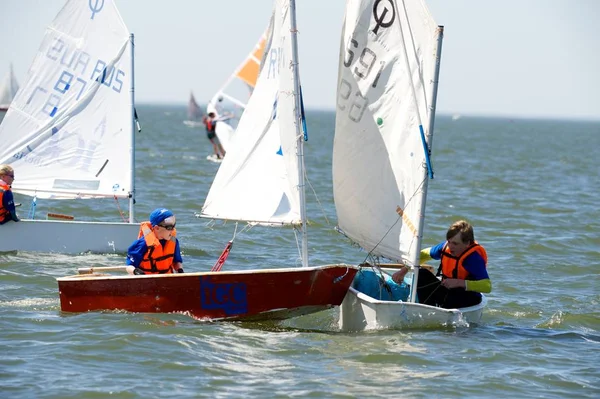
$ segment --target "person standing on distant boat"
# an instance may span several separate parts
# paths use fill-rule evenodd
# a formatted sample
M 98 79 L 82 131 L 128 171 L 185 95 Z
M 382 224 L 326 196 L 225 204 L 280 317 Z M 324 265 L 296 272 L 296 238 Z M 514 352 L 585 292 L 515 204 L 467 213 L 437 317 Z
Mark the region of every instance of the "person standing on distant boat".
M 13 194 L 11 190 L 11 186 L 14 180 L 14 170 L 10 165 L 4 164 L 0 166 L 0 225 L 12 220 L 16 222 L 20 221 L 17 215 Z
M 208 139 L 212 143 L 214 152 L 218 159 L 222 159 L 225 155 L 225 151 L 222 146 L 216 135 L 216 126 L 218 122 L 215 113 L 211 112 L 207 114 L 209 115 L 203 117 L 203 122 L 205 125 Z
M 447 232 L 445 241 L 433 247 L 421 250 L 422 260 L 430 258 L 442 261 L 437 274 L 443 276 L 441 281 L 428 270 L 424 268 L 419 269 L 417 294 L 420 303 L 449 309 L 466 307 L 476 305 L 481 302 L 481 293 L 491 293 L 492 285 L 487 272 L 487 254 L 484 248 L 475 241 L 473 228 L 471 224 L 463 220 L 459 220 L 451 225 Z M 396 283 L 401 283 L 409 269 L 405 267 L 393 274 L 392 278 Z
M 126 262 L 128 266 L 127 271 L 131 274 L 141 275 L 144 274 L 164 274 L 176 272 L 183 273 L 182 263 L 183 263 L 175 228 L 176 223 L 176 219 L 173 213 L 169 210 L 165 208 L 158 208 L 150 213 L 149 221 L 141 223 L 138 239 L 129 247 Z

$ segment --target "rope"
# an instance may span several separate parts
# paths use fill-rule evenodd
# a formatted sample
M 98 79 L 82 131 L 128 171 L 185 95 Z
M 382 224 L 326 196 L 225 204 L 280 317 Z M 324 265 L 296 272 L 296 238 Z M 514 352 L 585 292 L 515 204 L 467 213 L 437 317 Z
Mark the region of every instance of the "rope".
M 317 202 L 322 212 L 325 219 L 327 225 L 329 226 L 331 225 L 328 219 L 323 206 L 317 195 L 317 194 L 312 184 L 308 178 L 308 174 L 307 176 L 306 171 L 305 169 L 305 183 L 308 183 L 309 187 L 310 187 Z
M 388 230 L 371 250 L 370 250 L 365 259 L 365 263 L 369 257 L 372 257 L 372 253 L 379 245 L 391 231 L 394 227 L 399 221 L 402 218 L 399 214 L 398 217 L 394 223 L 395 224 L 392 224 Z M 426 180 L 422 180 L 420 184 L 415 191 L 408 200 L 405 205 L 405 208 L 409 205 L 416 195 L 416 194 L 422 187 Z M 415 266 L 410 264 L 410 262 L 404 260 L 404 264 L 405 263 L 409 266 Z
M 28 218 L 33 220 L 35 217 L 35 211 L 37 203 L 37 196 L 34 195 L 34 196 L 31 203 L 28 214 Z
M 117 208 L 121 217 L 123 221 L 123 222 L 127 222 L 127 220 L 120 206 L 118 199 L 116 195 L 114 195 L 115 203 L 116 201 Z

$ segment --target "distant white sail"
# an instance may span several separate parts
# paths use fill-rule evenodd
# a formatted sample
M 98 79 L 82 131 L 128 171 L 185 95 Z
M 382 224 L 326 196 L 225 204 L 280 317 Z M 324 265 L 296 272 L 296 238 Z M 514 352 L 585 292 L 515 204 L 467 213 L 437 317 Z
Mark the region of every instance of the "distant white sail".
M 14 75 L 12 64 L 10 64 L 8 73 L 0 84 L 0 111 L 7 111 L 12 101 L 18 92 L 19 86 L 15 76 Z
M 133 76 L 130 34 L 112 0 L 105 0 L 94 6 L 87 2 L 69 0 L 48 28 L 23 86 L 13 101 L 0 127 L 0 139 L 3 144 L 0 150 L 0 163 L 10 163 L 19 175 L 12 187 L 15 192 L 45 198 L 86 198 L 114 196 L 129 197 L 133 191 L 133 173 L 123 173 L 133 169 L 133 138 L 134 124 L 131 88 Z
M 196 101 L 195 97 L 194 97 L 193 93 L 190 93 L 190 98 L 188 104 L 188 120 L 192 121 L 196 121 L 201 119 L 202 114 L 201 109 Z
M 265 49 L 266 58 L 253 93 L 236 130 L 236 138 L 232 142 L 213 182 L 202 211 L 202 217 L 244 221 L 268 224 L 296 224 L 301 222 L 297 146 L 297 132 L 294 96 L 295 90 L 293 69 L 291 65 L 292 51 L 290 9 L 287 1 L 277 0 Z

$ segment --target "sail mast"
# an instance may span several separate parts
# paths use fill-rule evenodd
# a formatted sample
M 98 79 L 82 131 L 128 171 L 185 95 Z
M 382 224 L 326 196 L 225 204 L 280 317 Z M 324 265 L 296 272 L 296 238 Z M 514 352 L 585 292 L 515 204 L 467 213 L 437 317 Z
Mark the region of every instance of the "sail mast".
M 436 54 L 431 94 L 430 95 L 430 108 L 426 141 L 429 147 L 425 149 L 429 154 L 432 148 L 433 131 L 435 119 L 435 115 L 441 58 L 442 45 L 444 28 L 443 26 L 438 26 L 437 35 L 437 39 Z M 422 239 L 423 235 L 426 203 L 428 186 L 428 177 L 429 169 L 423 172 L 423 195 L 421 203 L 421 208 L 419 213 L 418 234 L 416 238 L 416 261 L 415 265 L 419 265 L 420 252 Z M 411 289 L 410 302 L 416 302 L 417 289 Z M 418 271 L 413 276 L 413 282 L 412 287 L 417 287 L 418 281 Z
M 131 77 L 130 90 L 131 112 L 131 163 L 130 167 L 131 179 L 131 185 L 132 189 L 129 198 L 129 223 L 135 223 L 134 214 L 135 192 L 135 132 L 136 126 L 135 103 L 134 68 L 134 34 L 130 33 L 129 39 L 130 43 L 131 59 Z
M 304 135 L 302 132 L 302 122 L 299 78 L 298 57 L 297 32 L 296 17 L 296 9 L 295 0 L 290 0 L 290 18 L 291 22 L 290 27 L 292 51 L 292 63 L 294 82 L 294 112 L 297 143 L 298 173 L 298 185 L 300 201 L 301 230 L 302 240 L 302 245 L 301 254 L 303 267 L 308 267 L 308 248 L 306 218 L 305 188 L 304 171 L 304 158 L 303 149 Z

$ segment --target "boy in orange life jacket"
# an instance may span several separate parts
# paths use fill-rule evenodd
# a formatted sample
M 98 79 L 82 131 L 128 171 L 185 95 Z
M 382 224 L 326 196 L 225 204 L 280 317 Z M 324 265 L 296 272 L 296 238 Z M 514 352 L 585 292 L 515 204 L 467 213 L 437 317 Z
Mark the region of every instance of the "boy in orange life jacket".
M 481 302 L 481 293 L 491 293 L 491 283 L 487 271 L 487 255 L 485 249 L 475 241 L 473 228 L 467 221 L 461 220 L 452 224 L 445 235 L 447 240 L 431 248 L 421 250 L 421 261 L 429 258 L 441 260 L 440 267 L 437 273 L 442 275 L 442 281 L 438 280 L 431 272 L 423 268 L 419 268 L 419 273 L 417 293 L 420 302 L 428 305 L 451 309 L 472 306 Z M 408 271 L 407 266 L 394 274 L 391 279 L 400 284 Z
M 13 196 L 11 189 L 12 182 L 14 181 L 14 169 L 9 165 L 5 164 L 0 166 L 0 225 L 12 220 L 16 222 L 20 221 L 16 213 L 16 209 Z
M 141 223 L 138 238 L 129 248 L 126 263 L 128 266 L 127 271 L 131 274 L 141 275 L 142 274 L 163 274 L 176 272 L 183 273 L 181 253 L 175 230 L 176 219 L 173 213 L 169 210 L 165 208 L 157 208 L 150 214 L 149 221 Z

